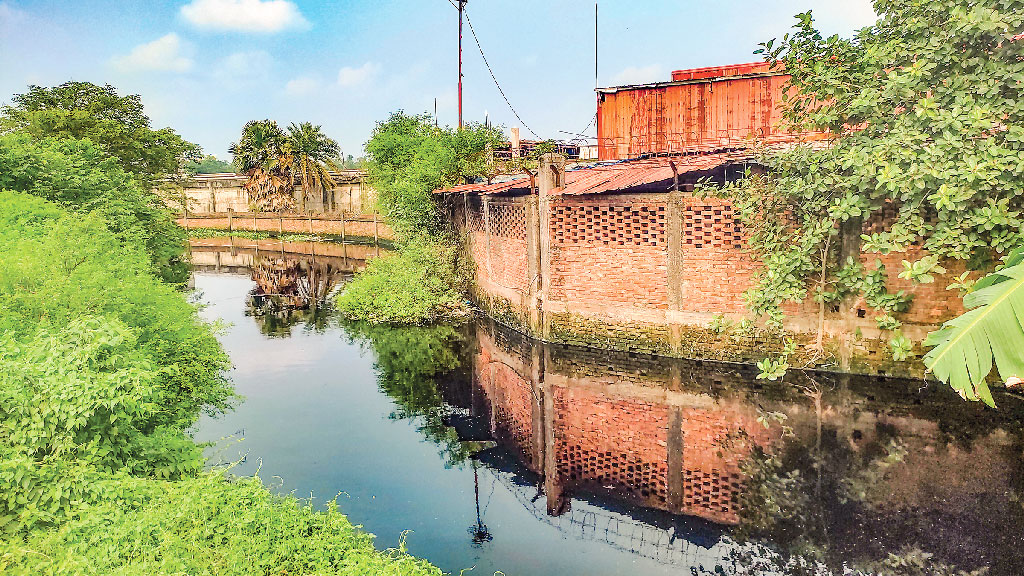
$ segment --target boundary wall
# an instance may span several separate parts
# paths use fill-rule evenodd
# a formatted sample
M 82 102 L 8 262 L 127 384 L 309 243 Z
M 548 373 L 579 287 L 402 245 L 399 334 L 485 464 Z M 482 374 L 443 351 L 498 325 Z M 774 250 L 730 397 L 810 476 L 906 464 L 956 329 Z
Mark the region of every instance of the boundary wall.
M 752 285 L 761 263 L 746 250 L 746 235 L 728 200 L 701 197 L 685 190 L 637 193 L 625 191 L 575 195 L 560 194 L 565 178 L 558 175 L 557 161 L 548 157 L 538 173 L 536 194 L 467 194 L 463 200 L 451 203 L 451 220 L 464 229 L 475 268 L 475 298 L 483 310 L 502 323 L 544 341 L 685 357 L 748 362 L 781 351 L 785 339 L 761 329 L 745 333 L 712 330 L 709 326 L 718 315 L 738 323 L 746 314 L 744 294 Z M 791 363 L 846 371 L 914 375 L 923 371 L 920 365 L 892 361 L 887 342 L 890 335 L 877 329 L 873 311 L 860 300 L 851 300 L 826 310 L 822 319 L 815 303 L 787 307 L 786 331 L 803 343 L 812 342 L 822 321 L 826 343 L 825 354 L 811 354 L 804 345 Z M 871 268 L 880 259 L 888 271 L 890 292 L 903 290 L 913 296 L 912 308 L 901 316 L 903 333 L 917 343 L 939 323 L 963 311 L 958 298 L 944 289 L 949 283 L 945 276 L 925 286 L 896 278 L 902 260 L 915 257 L 909 253 L 863 254 L 853 250 Z

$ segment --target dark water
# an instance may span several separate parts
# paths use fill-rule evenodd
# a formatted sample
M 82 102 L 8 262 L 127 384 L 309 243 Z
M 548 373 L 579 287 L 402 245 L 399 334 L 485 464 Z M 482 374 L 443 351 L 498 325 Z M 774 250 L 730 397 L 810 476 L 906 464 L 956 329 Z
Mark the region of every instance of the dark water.
M 218 441 L 211 462 L 241 461 L 233 472 L 259 475 L 278 490 L 323 502 L 337 496 L 341 511 L 376 536 L 379 549 L 400 545 L 452 573 L 525 575 L 684 574 L 721 571 L 728 574 L 799 573 L 792 562 L 817 560 L 819 572 L 866 565 L 879 574 L 934 574 L 949 564 L 966 569 L 988 566 L 991 574 L 1024 574 L 1024 548 L 1022 404 L 1015 397 L 1001 397 L 998 412 L 966 404 L 948 390 L 920 383 L 793 374 L 783 383 L 759 383 L 748 368 L 546 346 L 484 321 L 465 328 L 388 329 L 345 324 L 314 303 L 346 280 L 362 261 L 291 253 L 206 252 L 195 278 L 208 317 L 230 323 L 221 339 L 236 365 L 231 377 L 245 400 L 231 413 L 199 423 L 197 438 Z M 877 567 L 890 554 L 900 554 L 902 564 L 921 564 L 920 572 Z

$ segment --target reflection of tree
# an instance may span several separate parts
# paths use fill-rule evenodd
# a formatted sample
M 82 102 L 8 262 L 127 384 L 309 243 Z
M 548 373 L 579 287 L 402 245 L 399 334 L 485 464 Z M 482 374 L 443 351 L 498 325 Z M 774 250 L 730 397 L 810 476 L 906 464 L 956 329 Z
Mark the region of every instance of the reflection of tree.
M 312 257 L 307 258 L 295 256 L 267 256 L 259 255 L 252 269 L 252 278 L 256 285 L 249 293 L 249 313 L 256 318 L 262 333 L 272 336 L 288 336 L 293 325 L 302 322 L 309 329 L 322 332 L 327 326 L 329 315 L 325 312 L 329 296 L 336 286 L 341 274 L 330 263 L 319 261 Z
M 344 325 L 351 340 L 362 342 L 372 349 L 376 357 L 375 365 L 379 387 L 395 401 L 396 410 L 391 416 L 396 419 L 407 418 L 415 419 L 421 432 L 431 441 L 439 445 L 448 465 L 462 464 L 476 448 L 472 443 L 459 441 L 457 433 L 444 422 L 447 411 L 441 393 L 440 385 L 447 379 L 460 377 L 458 371 L 463 365 L 460 355 L 465 343 L 465 337 L 455 328 L 445 325 L 418 327 L 398 327 L 349 322 Z
M 869 574 L 910 576 L 968 574 L 955 567 L 993 565 L 1017 574 L 1022 562 L 1014 534 L 1024 522 L 1020 509 L 1013 509 L 1001 480 L 988 477 L 999 467 L 990 462 L 972 472 L 948 469 L 964 453 L 961 447 L 938 446 L 879 418 L 869 426 L 846 429 L 847 417 L 825 421 L 822 414 L 836 414 L 839 406 L 827 404 L 818 389 L 805 391 L 813 405 L 801 427 L 794 424 L 796 432 L 771 448 L 755 447 L 741 467 L 747 482 L 740 498 L 740 523 L 735 535 L 748 544 L 743 553 L 735 555 L 731 574 L 761 574 L 771 565 L 780 574 L 844 574 L 844 566 L 857 568 Z M 1002 459 L 984 438 L 975 440 L 966 459 Z M 943 478 L 931 482 L 920 466 L 938 467 Z M 763 543 L 769 542 L 773 552 L 766 552 Z M 941 420 L 937 428 L 946 430 Z

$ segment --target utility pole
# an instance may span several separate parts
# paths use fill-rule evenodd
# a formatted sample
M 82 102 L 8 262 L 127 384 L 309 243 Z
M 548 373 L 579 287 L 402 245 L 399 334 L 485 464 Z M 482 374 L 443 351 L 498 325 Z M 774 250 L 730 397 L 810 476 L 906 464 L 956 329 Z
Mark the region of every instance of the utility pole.
M 458 126 L 461 130 L 463 126 L 463 109 L 462 100 L 463 88 L 462 57 L 463 20 L 463 13 L 468 0 L 457 0 L 458 4 L 459 18 L 459 67 L 458 90 Z

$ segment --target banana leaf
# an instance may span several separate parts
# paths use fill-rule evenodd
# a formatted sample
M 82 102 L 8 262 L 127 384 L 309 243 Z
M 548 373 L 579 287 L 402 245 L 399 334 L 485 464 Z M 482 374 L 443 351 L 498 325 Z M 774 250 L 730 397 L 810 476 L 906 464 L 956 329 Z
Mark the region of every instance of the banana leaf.
M 1004 381 L 1014 376 L 1024 377 L 1024 247 L 1015 250 L 1008 255 L 1003 268 L 978 281 L 973 290 L 964 297 L 965 314 L 947 322 L 938 330 L 928 335 L 924 342 L 925 346 L 935 346 L 924 358 L 925 365 L 938 379 L 948 384 L 965 399 L 982 401 L 991 406 L 996 405 L 987 383 L 994 361 L 1000 377 Z

